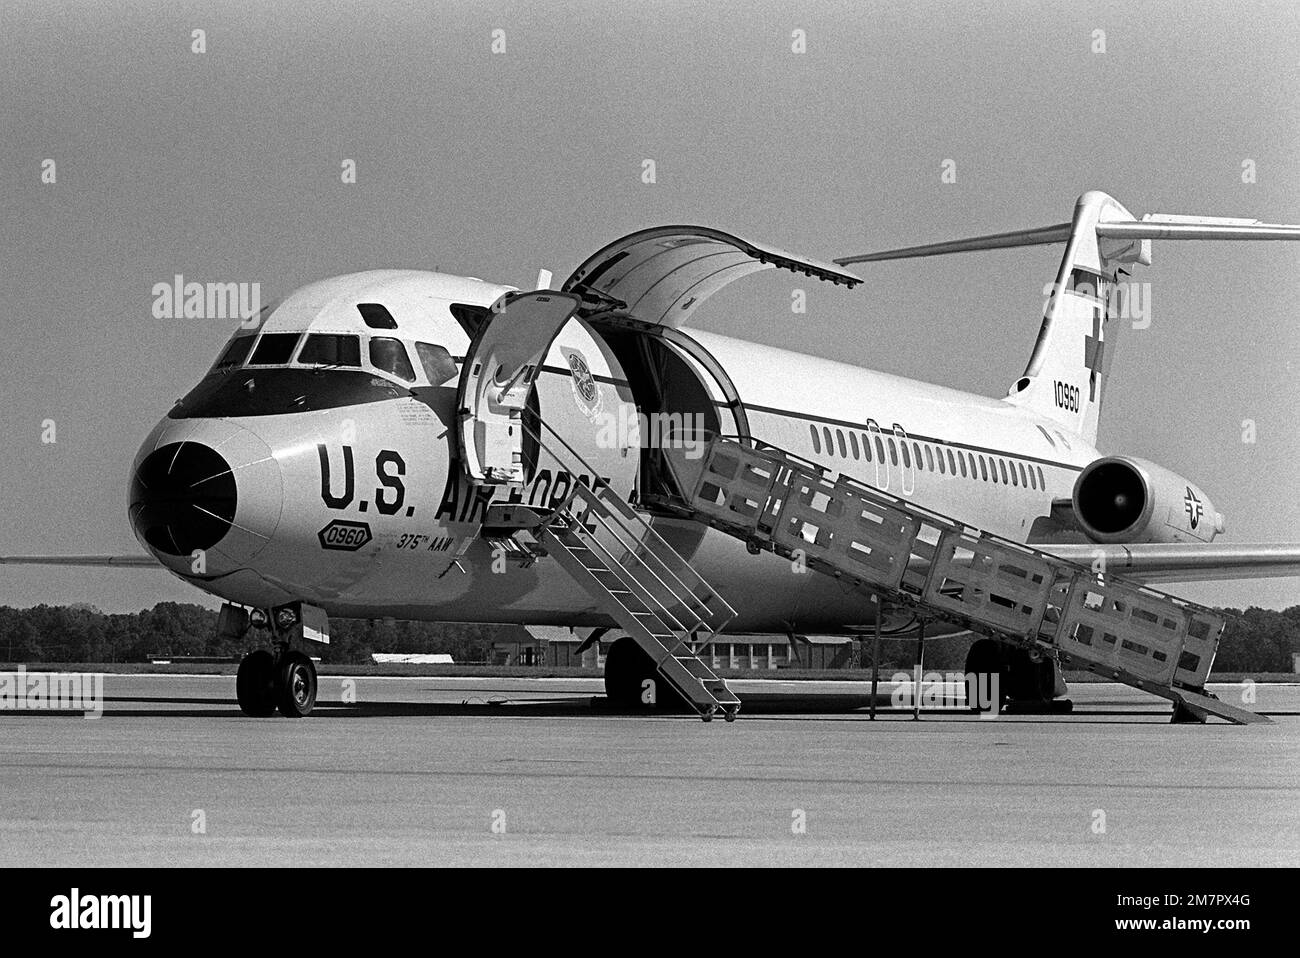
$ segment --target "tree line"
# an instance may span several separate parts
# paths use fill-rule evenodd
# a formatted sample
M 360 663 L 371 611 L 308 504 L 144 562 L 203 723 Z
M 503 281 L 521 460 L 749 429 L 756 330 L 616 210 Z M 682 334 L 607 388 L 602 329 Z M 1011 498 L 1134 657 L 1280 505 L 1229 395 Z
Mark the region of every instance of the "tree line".
M 163 602 L 137 613 L 108 614 L 86 605 L 55 606 L 43 605 L 27 608 L 0 607 L 0 658 L 11 663 L 117 663 L 146 662 L 152 656 L 236 657 L 259 642 L 254 633 L 241 640 L 217 636 L 217 612 L 196 604 Z M 337 664 L 370 662 L 372 652 L 421 653 L 450 653 L 456 663 L 488 662 L 493 641 L 519 639 L 522 627 L 379 620 L 330 619 L 331 644 L 319 648 L 322 661 Z
M 137 613 L 110 614 L 86 605 L 18 607 L 0 606 L 0 657 L 8 663 L 126 663 L 147 661 L 150 656 L 234 657 L 256 644 L 256 640 L 223 638 L 216 636 L 217 612 L 195 604 L 163 602 Z M 524 636 L 522 627 L 385 620 L 331 619 L 331 643 L 319 652 L 324 662 L 342 664 L 369 662 L 373 652 L 418 653 L 450 653 L 456 663 L 489 662 L 494 641 L 517 641 Z M 1214 665 L 1215 672 L 1292 672 L 1292 653 L 1300 651 L 1300 604 L 1281 611 L 1256 608 L 1219 610 L 1229 615 L 1229 624 Z M 953 658 L 953 667 L 960 669 L 965 648 L 935 649 L 938 659 L 927 650 L 927 665 L 939 666 L 938 658 Z

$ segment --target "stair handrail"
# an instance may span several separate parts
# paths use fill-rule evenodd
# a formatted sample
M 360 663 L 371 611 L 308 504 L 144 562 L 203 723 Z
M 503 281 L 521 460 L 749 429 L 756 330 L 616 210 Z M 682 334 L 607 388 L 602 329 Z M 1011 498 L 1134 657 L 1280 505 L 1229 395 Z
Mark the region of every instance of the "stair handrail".
M 687 570 L 698 586 L 702 586 L 722 606 L 718 613 L 727 620 L 735 616 L 735 611 L 704 577 L 635 510 L 621 501 L 617 495 L 600 496 L 600 501 L 640 527 L 644 534 L 638 541 L 655 559 L 696 604 L 703 605 L 708 612 L 708 601 L 697 594 L 668 563 L 669 558 L 682 570 Z M 534 428 L 533 421 L 547 431 L 585 472 L 596 478 L 599 474 L 556 430 L 539 417 L 526 416 L 521 419 L 522 427 L 536 439 L 542 449 L 563 464 L 563 459 L 544 440 L 538 429 Z M 599 495 L 599 490 L 590 489 L 592 495 Z M 564 508 L 563 502 L 551 514 Z M 675 590 L 669 589 L 675 595 Z

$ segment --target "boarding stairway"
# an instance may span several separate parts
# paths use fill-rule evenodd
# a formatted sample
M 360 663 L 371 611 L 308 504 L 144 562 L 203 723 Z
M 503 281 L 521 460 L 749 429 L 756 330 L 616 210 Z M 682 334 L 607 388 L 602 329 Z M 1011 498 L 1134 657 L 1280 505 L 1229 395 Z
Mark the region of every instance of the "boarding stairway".
M 688 479 L 688 499 L 666 502 L 674 511 L 745 541 L 752 551 L 771 551 L 862 590 L 865 595 L 932 620 L 942 620 L 1011 644 L 1056 655 L 1062 666 L 1083 669 L 1172 701 L 1178 715 L 1202 721 L 1211 714 L 1241 725 L 1268 719 L 1218 700 L 1203 688 L 1227 620 L 1211 609 L 1072 563 L 947 517 L 759 441 L 718 435 L 707 442 L 701 462 Z M 696 653 L 736 615 L 733 609 L 643 517 L 609 489 L 576 482 L 558 506 L 537 507 L 499 502 L 488 507 L 482 536 L 530 562 L 549 554 L 654 661 L 664 679 L 706 722 L 720 711 L 728 721 L 735 719 L 741 701 Z M 544 422 L 523 422 L 541 449 L 575 475 L 596 475 L 580 455 Z
M 608 487 L 576 482 L 558 506 L 545 509 L 503 502 L 488 507 L 482 535 L 509 553 L 533 558 L 548 555 L 564 568 L 653 661 L 665 682 L 707 722 L 720 712 L 727 721 L 735 720 L 741 701 L 697 654 L 735 615 L 735 611 L 651 525 Z M 576 475 L 596 474 L 562 438 L 542 422 L 545 438 L 536 425 L 525 424 L 546 452 Z
M 1268 722 L 1267 718 L 1215 699 L 1204 687 L 1227 620 L 1211 609 L 1065 561 L 1037 549 L 992 535 L 841 475 L 832 478 L 826 469 L 785 451 L 747 438 L 715 437 L 709 443 L 689 499 L 679 511 L 745 541 L 754 550 L 770 550 L 926 617 L 945 620 L 1011 644 L 1056 654 L 1063 666 L 1083 669 L 1170 700 L 1189 717 L 1203 721 L 1211 714 L 1235 723 Z

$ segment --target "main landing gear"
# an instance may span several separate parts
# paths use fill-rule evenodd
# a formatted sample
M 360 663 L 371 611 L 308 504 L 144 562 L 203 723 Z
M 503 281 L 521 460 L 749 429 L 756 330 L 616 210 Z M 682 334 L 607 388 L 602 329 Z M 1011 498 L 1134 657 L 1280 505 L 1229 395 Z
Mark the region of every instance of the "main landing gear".
M 625 635 L 614 640 L 606 655 L 604 673 L 606 696 L 610 706 L 620 711 L 640 711 L 657 710 L 671 712 L 689 711 L 688 705 L 676 691 L 663 680 L 653 660 L 631 637 Z
M 242 711 L 251 717 L 269 717 L 277 710 L 286 717 L 304 717 L 311 712 L 316 702 L 318 683 L 316 671 L 312 660 L 302 652 L 282 646 L 277 656 L 265 649 L 258 649 L 245 656 L 238 669 L 236 685 L 237 699 Z
M 965 672 L 979 676 L 979 688 L 997 689 L 998 709 L 1009 714 L 1068 714 L 1072 709 L 1072 701 L 1055 696 L 1065 691 L 1063 682 L 1058 685 L 1058 673 L 1055 661 L 1049 656 L 1037 656 L 1027 650 L 982 637 L 973 643 L 967 655 Z M 996 686 L 984 676 L 997 676 Z

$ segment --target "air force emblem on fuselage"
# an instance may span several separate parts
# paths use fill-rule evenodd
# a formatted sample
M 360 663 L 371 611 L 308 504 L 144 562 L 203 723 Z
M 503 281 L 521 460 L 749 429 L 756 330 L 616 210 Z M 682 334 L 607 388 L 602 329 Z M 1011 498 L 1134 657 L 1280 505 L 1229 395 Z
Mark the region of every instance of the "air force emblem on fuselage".
M 1189 518 L 1190 528 L 1195 531 L 1203 514 L 1203 506 L 1201 502 L 1195 495 L 1190 486 L 1187 486 L 1184 500 L 1185 506 L 1185 510 Z
M 599 414 L 602 406 L 600 391 L 588 364 L 582 353 L 575 349 L 564 349 L 563 352 L 572 373 L 572 387 L 575 403 L 581 412 L 589 419 L 594 420 Z

